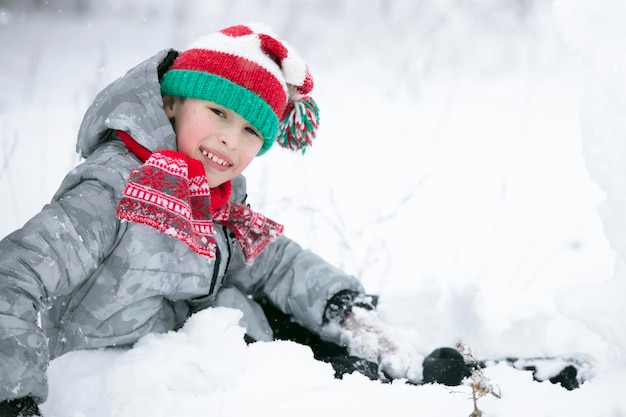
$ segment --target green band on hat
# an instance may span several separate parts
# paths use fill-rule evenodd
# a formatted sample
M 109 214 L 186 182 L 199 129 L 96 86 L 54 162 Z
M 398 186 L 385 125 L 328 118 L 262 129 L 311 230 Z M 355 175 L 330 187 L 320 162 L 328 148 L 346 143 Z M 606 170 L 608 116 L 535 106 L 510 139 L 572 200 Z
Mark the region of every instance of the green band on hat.
M 214 102 L 236 112 L 250 123 L 262 135 L 264 143 L 257 156 L 261 155 L 271 148 L 277 136 L 279 123 L 277 115 L 265 101 L 253 92 L 225 78 L 207 72 L 173 69 L 166 72 L 161 82 L 161 91 L 163 96 L 174 96 L 199 99 Z

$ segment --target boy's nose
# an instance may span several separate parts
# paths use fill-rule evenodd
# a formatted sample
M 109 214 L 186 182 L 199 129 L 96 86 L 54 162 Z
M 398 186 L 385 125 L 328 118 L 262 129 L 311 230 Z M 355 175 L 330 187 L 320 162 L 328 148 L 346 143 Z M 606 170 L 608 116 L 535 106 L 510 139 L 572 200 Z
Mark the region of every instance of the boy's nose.
M 240 140 L 239 135 L 234 129 L 226 129 L 220 133 L 220 139 L 228 148 L 232 149 L 236 149 L 238 145 Z

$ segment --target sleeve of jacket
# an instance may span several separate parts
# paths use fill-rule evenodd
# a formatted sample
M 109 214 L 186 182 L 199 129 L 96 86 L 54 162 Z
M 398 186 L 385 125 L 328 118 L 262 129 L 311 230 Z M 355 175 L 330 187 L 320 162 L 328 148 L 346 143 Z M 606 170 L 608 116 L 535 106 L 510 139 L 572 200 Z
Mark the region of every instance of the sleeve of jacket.
M 52 203 L 47 205 L 21 228 L 0 241 L 0 401 L 30 395 L 42 400 L 48 395 L 45 375 L 49 359 L 46 340 L 40 325 L 40 315 L 49 300 L 56 295 L 66 294 L 86 279 L 97 267 L 99 262 L 112 245 L 120 222 L 114 221 L 117 197 L 113 188 L 96 179 L 101 175 L 84 163 L 69 174 Z
M 344 290 L 350 290 L 361 294 L 365 291 L 357 278 L 342 271 L 311 251 L 303 249 L 300 245 L 283 235 L 265 249 L 255 260 L 251 266 L 246 266 L 237 242 L 231 243 L 232 257 L 226 281 L 230 285 L 234 285 L 255 297 L 264 297 L 283 312 L 291 315 L 295 321 L 319 334 L 322 325 L 324 312 L 328 302 L 334 295 Z

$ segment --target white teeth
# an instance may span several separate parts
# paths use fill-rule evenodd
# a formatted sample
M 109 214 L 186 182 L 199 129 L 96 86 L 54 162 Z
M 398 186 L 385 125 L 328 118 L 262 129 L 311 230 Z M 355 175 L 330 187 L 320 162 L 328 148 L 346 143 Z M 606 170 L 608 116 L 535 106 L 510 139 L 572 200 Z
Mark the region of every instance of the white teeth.
M 230 164 L 229 163 L 225 161 L 211 153 L 203 150 L 202 153 L 205 156 L 215 162 L 223 166 L 227 166 Z

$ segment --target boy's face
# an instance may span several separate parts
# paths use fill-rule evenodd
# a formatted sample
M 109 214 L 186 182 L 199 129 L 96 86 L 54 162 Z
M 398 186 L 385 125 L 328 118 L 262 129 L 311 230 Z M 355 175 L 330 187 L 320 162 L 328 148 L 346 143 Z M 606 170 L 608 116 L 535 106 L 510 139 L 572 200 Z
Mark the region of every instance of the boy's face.
M 256 156 L 263 144 L 263 139 L 259 132 L 246 120 L 235 112 L 213 102 L 189 98 L 183 100 L 179 98 L 164 97 L 164 108 L 168 117 L 174 120 L 174 129 L 176 134 L 178 151 L 191 158 L 198 159 L 203 163 L 210 187 L 214 188 L 234 178 L 242 172 Z

